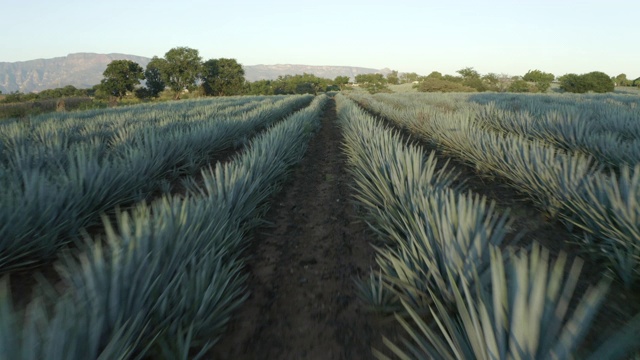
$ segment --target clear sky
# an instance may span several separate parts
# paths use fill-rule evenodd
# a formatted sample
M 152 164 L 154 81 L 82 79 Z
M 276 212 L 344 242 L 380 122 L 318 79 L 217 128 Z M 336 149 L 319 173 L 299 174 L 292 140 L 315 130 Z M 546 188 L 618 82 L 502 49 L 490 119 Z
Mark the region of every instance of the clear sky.
M 491 73 L 522 75 L 530 69 L 538 69 L 558 76 L 571 72 L 580 74 L 592 71 L 602 71 L 612 76 L 625 72 L 630 79 L 640 76 L 640 0 L 487 0 L 483 1 L 461 0 L 420 1 L 284 0 L 242 1 L 166 0 L 0 0 L 0 63 L 64 56 L 75 52 L 120 53 L 151 57 L 160 56 L 173 47 L 184 46 L 198 49 L 204 60 L 223 57 L 234 58 L 243 65 L 272 64 L 341 65 L 391 69 L 425 75 L 435 70 L 448 75 L 466 67 L 472 67 L 482 74 Z

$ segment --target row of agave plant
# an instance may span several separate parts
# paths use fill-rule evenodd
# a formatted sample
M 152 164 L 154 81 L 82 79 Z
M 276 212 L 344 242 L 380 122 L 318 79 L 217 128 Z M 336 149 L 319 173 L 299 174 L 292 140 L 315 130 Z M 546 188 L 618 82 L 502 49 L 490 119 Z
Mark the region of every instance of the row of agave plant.
M 531 115 L 536 118 L 543 117 L 549 113 L 557 113 L 570 115 L 570 119 L 558 119 L 558 121 L 571 121 L 573 117 L 578 117 L 589 125 L 593 127 L 593 131 L 598 132 L 607 131 L 612 132 L 619 136 L 621 140 L 633 140 L 640 137 L 640 129 L 638 109 L 638 95 L 610 94 L 512 94 L 506 97 L 501 94 L 492 94 L 486 93 L 469 96 L 470 101 L 483 105 L 491 104 L 503 110 L 520 111 Z
M 611 96 L 604 96 L 582 99 L 573 95 L 516 95 L 492 94 L 470 95 L 435 95 L 410 94 L 401 97 L 383 94 L 377 96 L 387 103 L 402 107 L 415 107 L 417 103 L 428 104 L 442 104 L 442 97 L 449 97 L 448 104 L 454 108 L 462 106 L 473 109 L 476 114 L 476 120 L 479 126 L 520 135 L 527 138 L 543 140 L 568 152 L 581 152 L 592 156 L 604 165 L 614 169 L 625 165 L 632 166 L 640 161 L 640 114 L 637 109 L 637 97 L 617 95 L 626 100 L 631 97 L 636 102 L 611 102 Z M 572 101 L 568 104 L 567 97 Z
M 519 110 L 506 110 L 499 107 L 494 103 L 489 103 L 480 109 L 477 119 L 477 126 L 486 126 L 494 130 L 517 134 L 526 138 L 545 140 L 556 147 L 572 153 L 581 152 L 592 156 L 603 165 L 615 169 L 621 166 L 633 166 L 640 161 L 640 125 L 640 116 L 629 118 L 629 122 L 637 126 L 626 128 L 619 132 L 613 131 L 609 125 L 610 121 L 592 118 L 588 108 L 574 108 L 563 111 L 549 111 L 536 116 L 532 113 Z
M 444 111 L 441 106 L 415 102 L 413 106 L 404 108 L 381 101 L 365 95 L 358 95 L 358 102 L 369 109 L 384 116 L 398 125 L 444 149 L 458 158 L 475 166 L 478 171 L 491 174 L 499 177 L 530 198 L 552 219 L 557 218 L 563 221 L 576 235 L 573 240 L 582 247 L 586 256 L 604 264 L 629 288 L 636 287 L 640 278 L 640 163 L 632 167 L 622 166 L 615 171 L 604 171 L 601 165 L 591 157 L 580 153 L 568 153 L 544 141 L 532 139 L 515 134 L 491 131 L 477 126 L 475 121 L 477 114 L 476 108 L 453 101 Z
M 319 116 L 326 101 L 326 96 L 319 96 L 306 108 L 292 115 L 255 138 L 243 153 L 239 153 L 231 161 L 203 171 L 203 185 L 184 197 L 165 196 L 149 205 L 142 203 L 130 211 L 119 213 L 114 226 L 105 220 L 106 234 L 104 238 L 86 239 L 86 251 L 77 256 L 66 255 L 58 268 L 67 289 L 59 295 L 42 284 L 39 288 L 43 295 L 32 302 L 23 313 L 12 309 L 5 278 L 0 289 L 0 359 L 139 359 L 143 358 L 190 359 L 201 358 L 219 340 L 232 313 L 247 296 L 244 281 L 242 251 L 247 246 L 248 232 L 258 225 L 268 206 L 268 197 L 276 191 L 292 165 L 301 160 L 310 139 L 320 125 Z
M 180 106 L 173 112 L 164 109 L 161 124 L 140 122 L 116 131 L 108 141 L 96 140 L 68 143 L 62 134 L 55 146 L 15 146 L 4 155 L 9 161 L 0 165 L 0 272 L 28 267 L 38 262 L 53 259 L 61 246 L 81 238 L 82 229 L 100 224 L 100 214 L 112 210 L 117 205 L 132 204 L 158 191 L 168 191 L 172 180 L 184 175 L 194 174 L 216 154 L 240 145 L 255 132 L 270 125 L 312 101 L 311 95 L 286 97 L 272 104 L 264 104 L 246 113 L 239 113 L 235 117 L 209 118 L 183 116 Z
M 386 128 L 361 110 L 351 101 L 338 95 L 338 116 L 345 135 L 344 145 L 350 171 L 354 179 L 357 202 L 362 205 L 368 222 L 383 244 L 377 247 L 378 272 L 372 272 L 369 279 L 358 283 L 362 297 L 376 309 L 383 312 L 393 312 L 408 335 L 399 345 L 385 338 L 385 343 L 394 355 L 403 359 L 454 359 L 565 358 L 571 355 L 583 338 L 608 289 L 609 283 L 605 278 L 578 299 L 573 295 L 582 263 L 576 259 L 565 274 L 568 258 L 563 254 L 551 262 L 549 252 L 535 244 L 530 251 L 501 250 L 510 222 L 507 215 L 498 213 L 491 202 L 465 190 L 445 164 L 440 170 L 433 153 L 427 157 L 420 147 L 405 143 L 397 132 Z M 593 359 L 623 356 L 635 343 L 627 328 L 593 354 Z M 571 313 L 567 304 L 578 300 L 577 308 Z M 389 358 L 381 351 L 376 351 L 377 358 Z M 640 317 L 630 327 L 639 325 Z
M 100 142 L 109 144 L 115 141 L 117 133 L 129 133 L 135 129 L 139 130 L 148 127 L 153 127 L 157 130 L 173 123 L 179 115 L 181 121 L 208 121 L 212 118 L 230 118 L 253 110 L 263 105 L 268 105 L 282 98 L 246 97 L 218 99 L 192 100 L 177 104 L 173 103 L 147 104 L 105 110 L 97 110 L 63 113 L 51 113 L 33 117 L 28 119 L 18 119 L 3 121 L 0 125 L 0 163 L 7 163 L 14 148 L 38 148 L 46 152 L 63 151 L 77 142 Z

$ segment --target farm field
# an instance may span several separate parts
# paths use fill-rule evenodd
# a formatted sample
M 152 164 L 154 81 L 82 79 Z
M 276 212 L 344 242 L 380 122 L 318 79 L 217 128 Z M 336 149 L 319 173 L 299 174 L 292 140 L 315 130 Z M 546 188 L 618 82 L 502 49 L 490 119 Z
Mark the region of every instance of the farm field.
M 0 358 L 70 358 L 340 359 L 460 357 L 476 358 L 493 351 L 508 354 L 523 350 L 534 359 L 547 355 L 614 358 L 638 345 L 640 295 L 640 100 L 634 95 L 386 94 L 340 93 L 334 96 L 236 97 L 44 116 L 0 125 L 0 270 L 4 277 L 0 290 Z M 460 340 L 452 347 L 444 335 Z M 600 349 L 606 339 L 618 340 Z

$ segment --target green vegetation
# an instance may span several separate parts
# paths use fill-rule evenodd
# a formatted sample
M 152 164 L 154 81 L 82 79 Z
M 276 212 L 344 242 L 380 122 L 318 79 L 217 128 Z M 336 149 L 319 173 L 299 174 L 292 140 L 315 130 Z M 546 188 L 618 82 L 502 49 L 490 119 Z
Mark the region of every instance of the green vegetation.
M 589 92 L 602 93 L 614 91 L 615 85 L 614 81 L 605 73 L 595 71 L 585 74 L 580 75 L 572 74 L 568 74 L 564 75 L 559 78 L 561 89 L 568 92 L 579 93 L 585 93 Z
M 175 92 L 174 99 L 179 99 L 183 91 L 187 91 L 194 90 L 202 68 L 201 58 L 198 50 L 185 47 L 178 47 L 170 50 L 165 54 L 164 61 L 161 70 L 165 84 Z
M 363 89 L 336 94 L 338 121 L 344 136 L 342 145 L 359 210 L 375 234 L 377 268 L 356 283 L 361 297 L 379 314 L 394 314 L 407 337 L 385 341 L 389 351 L 401 358 L 563 358 L 586 355 L 575 353 L 612 286 L 635 291 L 640 281 L 640 119 L 637 95 L 601 94 L 500 94 L 488 92 L 509 84 L 513 91 L 539 92 L 552 74 L 531 70 L 521 79 L 509 79 L 464 68 L 455 76 L 433 72 L 417 84 L 420 91 L 470 91 L 464 94 L 385 93 L 390 78 L 377 74 L 357 77 Z M 182 88 L 216 97 L 79 112 L 63 112 L 5 121 L 0 127 L 0 273 L 22 271 L 57 258 L 65 292 L 45 282 L 35 289 L 40 296 L 25 308 L 14 309 L 5 278 L 0 283 L 0 358 L 94 359 L 99 358 L 198 358 L 219 341 L 232 314 L 248 296 L 243 250 L 268 209 L 268 201 L 303 154 L 318 125 L 327 96 L 220 96 L 232 93 L 315 94 L 348 85 L 348 77 L 325 79 L 309 74 L 284 76 L 275 80 L 247 83 L 235 59 L 212 59 L 200 64 L 200 81 Z M 506 243 L 515 221 L 494 203 L 470 190 L 457 172 L 383 122 L 367 114 L 361 107 L 386 118 L 389 122 L 514 189 L 553 221 L 566 225 L 579 252 L 606 271 L 582 289 L 581 260 L 562 253 L 552 255 L 536 244 Z M 99 90 L 126 100 L 143 70 L 129 63 L 112 63 Z M 593 353 L 593 358 L 620 358 L 637 346 L 640 315 Z M 174 88 L 163 95 L 167 59 L 154 58 L 142 98 L 176 96 Z M 213 157 L 245 146 L 228 161 L 203 170 Z M 179 197 L 166 195 L 178 181 L 184 190 Z M 95 237 L 86 230 L 103 224 L 105 233 Z M 603 81 L 601 72 L 586 78 L 592 82 Z
M 459 82 L 455 82 L 436 78 L 432 77 L 428 77 L 414 86 L 418 91 L 423 92 L 474 92 L 477 90 L 465 85 Z
M 507 77 L 491 73 L 482 75 L 470 66 L 456 71 L 460 76 L 444 75 L 435 71 L 426 76 L 417 78 L 418 83 L 413 86 L 420 92 L 506 92 L 532 93 L 537 92 L 544 93 L 548 92 L 555 78 L 553 74 L 537 70 L 530 70 L 521 77 Z M 569 74 L 559 77 L 560 89 L 564 91 L 581 93 L 592 92 L 601 93 L 614 91 L 614 80 L 610 78 L 604 73 L 595 71 L 584 75 Z M 629 85 L 626 75 L 622 74 L 615 78 L 622 84 Z M 413 77 L 400 76 L 401 79 L 413 79 Z
M 623 73 L 621 74 L 620 74 L 614 78 L 611 79 L 615 82 L 615 86 L 633 86 L 633 81 L 627 79 L 627 75 Z
M 132 92 L 135 86 L 139 84 L 140 80 L 144 80 L 144 70 L 136 63 L 130 60 L 115 60 L 108 64 L 106 69 L 103 73 L 104 78 L 101 82 L 100 89 L 120 101 L 128 92 Z
M 146 88 L 143 89 L 147 90 L 142 94 L 141 98 L 148 97 L 157 98 L 161 92 L 165 89 L 166 85 L 162 73 L 163 66 L 165 63 L 164 59 L 161 59 L 156 56 L 154 56 L 149 63 L 148 63 L 144 74 L 146 79 Z
M 350 82 L 350 78 L 347 76 L 338 76 L 334 79 L 333 84 L 334 85 L 338 86 L 340 90 L 344 90 L 349 83 Z
M 198 50 L 185 47 L 177 47 L 169 50 L 162 58 L 154 56 L 141 74 L 139 65 L 131 61 L 117 60 L 108 65 L 100 84 L 91 89 L 76 89 L 72 86 L 43 91 L 39 94 L 23 94 L 16 92 L 5 95 L 0 99 L 0 103 L 15 103 L 54 98 L 84 97 L 88 96 L 95 99 L 91 105 L 86 98 L 81 107 L 65 106 L 65 111 L 81 108 L 102 108 L 110 98 L 110 105 L 139 103 L 143 101 L 188 98 L 207 96 L 309 94 L 352 89 L 349 76 L 337 76 L 334 80 L 317 77 L 311 74 L 285 75 L 273 80 L 245 81 L 243 67 L 234 59 L 226 58 L 210 59 L 203 63 Z M 381 74 L 360 74 L 355 77 L 356 86 L 371 93 L 392 92 L 389 86 L 411 84 L 418 92 L 514 92 L 521 93 L 548 92 L 555 75 L 538 70 L 529 70 L 523 77 L 501 75 L 490 73 L 482 75 L 471 66 L 456 71 L 457 75 L 443 74 L 435 70 L 425 77 L 415 73 L 400 73 L 394 69 L 385 76 Z M 611 79 L 605 74 L 597 71 L 581 75 L 567 74 L 559 78 L 559 89 L 566 92 L 584 93 L 589 92 L 612 92 L 615 86 L 640 86 L 640 82 L 628 80 L 626 74 L 621 74 Z M 52 110 L 50 105 L 31 104 L 23 106 L 0 107 L 0 118 L 23 118 Z M 145 80 L 144 86 L 139 85 L 141 80 Z M 168 88 L 173 94 L 164 91 Z M 65 100 L 70 103 L 78 102 Z
M 586 254 L 593 256 L 603 263 L 629 288 L 640 281 L 640 247 L 636 235 L 640 230 L 637 221 L 624 219 L 639 218 L 640 187 L 638 162 L 640 158 L 640 121 L 629 119 L 637 119 L 637 96 L 615 96 L 617 103 L 612 103 L 609 96 L 578 97 L 574 96 L 517 97 L 508 98 L 493 94 L 424 99 L 422 93 L 414 96 L 377 95 L 377 99 L 368 98 L 360 101 L 374 111 L 398 122 L 400 126 L 413 129 L 419 134 L 429 134 L 429 139 L 468 162 L 474 163 L 477 169 L 504 178 L 517 190 L 527 195 L 552 219 L 562 220 L 570 229 L 580 229 L 585 232 L 577 234 Z M 597 109 L 598 117 L 590 120 L 585 116 L 592 116 L 588 108 Z M 514 109 L 523 114 L 520 118 L 512 117 Z M 420 108 L 420 117 L 413 115 L 415 106 Z M 441 111 L 455 109 L 453 114 Z M 437 104 L 425 106 L 426 101 Z M 432 121 L 421 122 L 426 117 Z
M 400 75 L 400 79 L 399 79 L 401 83 L 413 83 L 414 81 L 418 81 L 419 77 L 420 77 L 417 73 L 413 72 L 409 72 L 411 73 L 403 73 Z
M 59 98 L 78 97 L 85 97 L 94 95 L 94 89 L 78 89 L 73 86 L 69 85 L 65 87 L 45 90 L 39 93 L 33 93 L 25 94 L 18 92 L 13 92 L 3 95 L 0 100 L 0 104 L 4 104 L 24 102 L 39 100 L 46 100 Z
M 512 81 L 508 88 L 507 89 L 508 92 L 523 93 L 532 93 L 537 92 L 538 88 L 527 81 L 526 81 L 522 79 L 517 79 L 513 81 Z
M 607 265 L 610 271 L 584 293 L 573 295 L 579 277 L 581 263 L 578 259 L 566 272 L 567 255 L 561 254 L 553 262 L 548 252 L 534 244 L 532 249 L 509 250 L 506 258 L 498 248 L 509 224 L 508 215 L 497 216 L 492 204 L 459 187 L 452 186 L 455 175 L 444 167 L 437 171 L 434 159 L 388 130 L 346 100 L 340 100 L 339 115 L 345 131 L 345 145 L 356 186 L 356 199 L 365 210 L 367 220 L 385 246 L 377 246 L 377 262 L 381 269 L 359 282 L 360 296 L 379 312 L 395 314 L 408 336 L 399 343 L 386 340 L 389 349 L 400 358 L 488 359 L 570 357 L 582 340 L 604 299 L 611 280 L 624 285 L 632 292 L 640 280 L 640 256 L 637 233 L 640 214 L 640 169 L 638 152 L 632 164 L 605 164 L 619 168 L 614 172 L 602 171 L 604 165 L 584 154 L 580 146 L 562 146 L 561 134 L 572 135 L 571 139 L 580 143 L 590 137 L 609 136 L 614 151 L 621 153 L 631 139 L 640 139 L 636 96 L 613 95 L 531 95 L 505 96 L 498 94 L 373 94 L 349 93 L 360 105 L 476 168 L 480 172 L 495 176 L 529 197 L 550 219 L 564 222 L 591 261 Z M 640 328 L 640 314 L 600 347 L 594 345 L 593 358 L 622 358 L 639 345 L 634 335 Z M 581 131 L 581 122 L 594 124 L 588 131 Z M 509 119 L 517 112 L 526 113 L 519 121 Z M 497 110 L 509 112 L 495 121 Z M 568 311 L 569 302 L 578 306 Z
M 523 76 L 522 80 L 529 82 L 535 83 L 535 85 L 538 91 L 543 93 L 547 91 L 550 87 L 552 82 L 556 77 L 551 73 L 546 73 L 539 70 L 530 70 Z
M 355 76 L 355 82 L 372 94 L 380 92 L 392 92 L 387 86 L 387 79 L 381 74 L 375 74 L 360 74 Z
M 316 94 L 327 91 L 335 91 L 333 80 L 318 77 L 311 74 L 304 73 L 301 75 L 290 75 L 280 76 L 274 80 L 262 80 L 250 83 L 246 83 L 245 88 L 245 93 L 256 95 L 260 94 L 265 95 L 303 94 Z M 346 83 L 342 85 L 347 86 Z M 348 76 L 346 80 L 348 81 Z M 338 80 L 343 81 L 343 79 Z
M 398 85 L 399 83 L 399 78 L 398 71 L 396 70 L 392 70 L 391 72 L 387 74 L 386 79 L 388 84 L 393 85 Z
M 219 341 L 232 312 L 247 298 L 242 251 L 250 237 L 250 232 L 260 223 L 269 199 L 289 173 L 289 169 L 301 159 L 309 140 L 319 126 L 319 117 L 327 98 L 321 95 L 304 109 L 289 116 L 253 140 L 246 150 L 228 162 L 202 172 L 202 186 L 195 186 L 193 177 L 189 182 L 190 193 L 185 196 L 164 196 L 151 204 L 140 203 L 129 211 L 116 213 L 114 224 L 105 219 L 106 234 L 104 238 L 86 238 L 82 256 L 65 256 L 59 267 L 63 279 L 68 286 L 64 294 L 48 293 L 50 298 L 34 300 L 24 312 L 12 309 L 5 279 L 0 284 L 0 359 L 113 359 L 142 358 L 185 359 L 198 358 Z M 180 118 L 186 113 L 211 126 L 221 122 L 231 125 L 249 120 L 255 124 L 267 116 L 247 116 L 228 122 L 201 113 L 203 109 L 183 102 L 175 114 Z M 172 123 L 181 119 L 169 119 L 167 131 L 157 138 L 175 147 L 174 135 L 179 138 L 189 126 L 171 127 Z M 194 134 L 209 147 L 219 145 L 207 136 L 228 131 L 195 129 Z M 252 100 L 258 101 L 289 100 L 310 102 L 310 96 Z M 231 112 L 238 109 L 235 102 L 246 100 L 237 98 L 221 106 Z M 206 146 L 184 158 L 187 163 L 195 155 L 208 157 Z M 122 146 L 133 140 L 121 132 Z M 113 109 L 109 113 L 116 116 L 121 109 Z M 250 107 L 250 103 L 239 104 Z M 186 142 L 196 140 L 184 138 Z
M 25 119 L 29 117 L 49 112 L 58 111 L 81 110 L 95 108 L 103 108 L 107 106 L 106 102 L 96 101 L 91 98 L 95 95 L 95 89 L 78 89 L 70 85 L 60 88 L 45 90 L 39 93 L 32 93 L 26 94 L 14 92 L 0 96 L 0 119 L 12 118 Z
M 206 95 L 221 96 L 237 95 L 242 94 L 243 88 L 245 82 L 244 75 L 244 71 L 241 65 L 234 59 L 228 59 L 222 58 L 220 59 L 212 59 L 203 63 L 202 77 L 202 86 Z
M 81 229 L 100 223 L 101 214 L 113 210 L 114 206 L 139 201 L 160 188 L 164 182 L 185 174 L 192 175 L 216 153 L 232 148 L 238 139 L 269 125 L 312 101 L 310 96 L 268 98 L 223 98 L 184 102 L 178 106 L 167 103 L 130 107 L 107 112 L 61 113 L 32 118 L 28 125 L 20 121 L 6 122 L 0 129 L 3 150 L 0 154 L 1 175 L 0 180 L 0 196 L 3 200 L 0 210 L 0 223 L 9 225 L 0 227 L 0 272 L 12 269 L 28 267 L 55 257 L 60 247 L 82 238 Z

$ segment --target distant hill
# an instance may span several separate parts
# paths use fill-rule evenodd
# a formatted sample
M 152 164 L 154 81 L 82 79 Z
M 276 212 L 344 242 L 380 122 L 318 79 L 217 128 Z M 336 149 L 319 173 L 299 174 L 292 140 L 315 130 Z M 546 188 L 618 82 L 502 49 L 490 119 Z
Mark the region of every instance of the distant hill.
M 138 56 L 122 54 L 75 53 L 62 57 L 47 59 L 41 59 L 19 62 L 0 62 L 0 90 L 4 93 L 15 91 L 26 93 L 72 85 L 78 88 L 89 88 L 99 83 L 102 78 L 102 74 L 110 62 L 114 60 L 131 60 L 145 68 L 150 59 Z
M 35 92 L 72 85 L 78 88 L 89 88 L 99 83 L 106 67 L 112 60 L 132 60 L 145 68 L 151 58 L 132 55 L 114 53 L 110 54 L 82 53 L 75 53 L 62 57 L 16 62 L 0 62 L 0 90 L 5 94 L 14 91 L 19 91 L 24 93 Z M 320 77 L 333 79 L 337 76 L 348 76 L 353 79 L 357 74 L 378 73 L 387 74 L 391 70 L 344 66 L 322 66 L 279 64 L 275 65 L 253 65 L 243 66 L 245 70 L 245 78 L 249 81 L 275 79 L 279 76 L 309 73 Z

